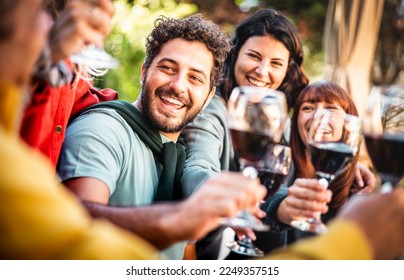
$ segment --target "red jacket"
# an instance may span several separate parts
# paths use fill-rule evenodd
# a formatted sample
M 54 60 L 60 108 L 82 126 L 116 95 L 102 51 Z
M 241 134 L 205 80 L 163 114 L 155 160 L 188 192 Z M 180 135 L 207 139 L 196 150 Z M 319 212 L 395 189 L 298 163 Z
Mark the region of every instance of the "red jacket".
M 92 87 L 94 83 L 90 80 L 76 79 L 73 83 L 59 87 L 53 88 L 47 83 L 39 83 L 32 94 L 31 102 L 26 109 L 24 115 L 21 130 L 21 136 L 31 146 L 37 148 L 50 159 L 55 168 L 57 164 L 69 119 L 83 109 L 93 104 L 105 101 L 113 100 L 118 98 L 117 92 L 110 89 L 98 90 Z

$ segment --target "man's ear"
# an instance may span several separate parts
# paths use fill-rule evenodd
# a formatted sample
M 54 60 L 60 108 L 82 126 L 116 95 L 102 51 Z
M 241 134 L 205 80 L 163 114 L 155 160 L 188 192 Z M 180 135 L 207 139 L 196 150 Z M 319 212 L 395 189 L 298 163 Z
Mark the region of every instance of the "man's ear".
M 142 85 L 144 78 L 146 75 L 146 70 L 145 63 L 143 62 L 141 67 L 140 80 L 140 85 Z
M 202 109 L 202 110 L 206 108 L 211 100 L 215 94 L 216 90 L 216 86 L 213 86 L 211 91 L 210 92 L 206 101 Z

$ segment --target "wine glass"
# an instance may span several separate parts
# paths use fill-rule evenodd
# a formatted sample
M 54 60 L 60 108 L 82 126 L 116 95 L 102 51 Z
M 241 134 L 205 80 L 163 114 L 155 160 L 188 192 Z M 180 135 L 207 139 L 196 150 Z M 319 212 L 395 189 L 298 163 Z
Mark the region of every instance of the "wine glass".
M 258 177 L 260 178 L 260 182 L 267 188 L 267 192 L 265 200 L 273 196 L 277 191 L 287 175 L 288 175 L 291 166 L 292 158 L 292 152 L 290 147 L 284 145 L 278 144 L 274 144 L 269 146 L 263 158 L 259 161 L 255 167 L 258 171 Z
M 320 183 L 326 188 L 335 177 L 338 176 L 351 161 L 358 152 L 360 147 L 362 131 L 362 124 L 359 118 L 341 111 L 324 109 L 317 111 L 313 119 L 309 132 L 307 141 L 310 158 L 315 170 Z M 291 222 L 292 226 L 303 231 L 308 231 L 316 233 L 324 233 L 327 229 L 320 217 L 320 212 L 316 218 L 310 218 L 306 220 L 295 220 Z
M 106 52 L 104 48 L 95 46 L 94 43 L 86 46 L 79 52 L 70 56 L 70 58 L 73 63 L 80 65 L 85 66 L 88 73 L 94 76 L 102 76 L 106 74 L 109 69 L 116 69 L 119 65 L 119 61 L 115 58 Z M 92 14 L 96 15 L 95 11 L 98 9 L 97 6 L 98 4 L 96 0 L 81 0 L 89 3 L 92 7 Z
M 390 192 L 399 182 L 404 174 L 404 85 L 386 85 L 384 86 L 376 86 L 372 87 L 368 100 L 364 118 L 364 127 L 365 141 L 368 152 L 374 166 L 379 175 L 382 182 L 381 187 L 381 192 Z
M 267 194 L 265 200 L 275 194 L 289 172 L 292 160 L 292 155 L 290 147 L 278 144 L 269 144 L 263 157 L 258 161 L 254 167 L 258 172 L 258 176 L 261 182 L 267 189 Z M 251 239 L 244 236 L 244 237 L 237 241 L 226 242 L 226 246 L 234 252 L 238 254 L 249 256 L 260 257 L 264 255 L 263 251 L 255 246 L 251 240 Z
M 263 158 L 269 146 L 279 142 L 282 137 L 287 115 L 286 99 L 283 93 L 272 89 L 242 86 L 234 88 L 230 96 L 228 103 L 228 122 L 233 144 L 243 175 L 254 178 L 258 177 L 257 165 Z M 242 211 L 237 217 L 223 219 L 223 224 L 235 228 L 249 228 L 260 231 L 269 230 L 268 226 L 263 224 L 246 211 Z
M 104 49 L 91 44 L 85 47 L 78 53 L 71 55 L 70 58 L 73 63 L 85 66 L 87 67 L 87 72 L 94 76 L 102 76 L 106 74 L 109 69 L 116 69 L 119 65 L 119 61 L 105 51 Z

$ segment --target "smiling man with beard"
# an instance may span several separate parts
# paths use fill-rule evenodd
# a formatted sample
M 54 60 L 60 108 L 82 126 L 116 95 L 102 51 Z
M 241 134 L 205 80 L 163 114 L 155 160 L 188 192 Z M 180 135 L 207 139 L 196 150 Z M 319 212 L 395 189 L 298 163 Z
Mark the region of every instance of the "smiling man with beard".
M 183 127 L 197 115 L 205 104 L 211 99 L 215 91 L 215 87 L 211 87 L 212 78 L 210 72 L 213 60 L 213 56 L 202 42 L 195 41 L 191 42 L 181 38 L 176 38 L 167 42 L 156 59 L 147 66 L 143 65 L 142 70 L 142 92 L 137 103 L 138 107 L 152 124 L 156 128 L 166 136 L 172 140 L 176 140 Z
M 182 259 L 186 243 L 181 241 L 198 239 L 217 226 L 222 217 L 235 215 L 237 211 L 246 207 L 252 207 L 264 195 L 265 190 L 258 182 L 245 178 L 241 174 L 233 173 L 222 174 L 208 182 L 197 191 L 188 199 L 175 203 L 171 201 L 181 200 L 181 188 L 179 183 L 185 157 L 185 147 L 176 142 L 182 129 L 210 100 L 215 92 L 215 86 L 220 78 L 224 60 L 230 45 L 226 34 L 216 25 L 197 14 L 184 19 L 172 19 L 164 17 L 157 19 L 155 27 L 147 39 L 146 49 L 147 53 L 141 74 L 142 89 L 137 101 L 132 104 L 123 102 L 130 112 L 126 115 L 135 123 L 135 129 L 114 109 L 102 107 L 92 108 L 75 119 L 67 129 L 58 169 L 61 178 L 65 185 L 79 197 L 93 216 L 106 218 L 118 225 L 141 236 L 163 251 L 163 256 L 172 259 Z

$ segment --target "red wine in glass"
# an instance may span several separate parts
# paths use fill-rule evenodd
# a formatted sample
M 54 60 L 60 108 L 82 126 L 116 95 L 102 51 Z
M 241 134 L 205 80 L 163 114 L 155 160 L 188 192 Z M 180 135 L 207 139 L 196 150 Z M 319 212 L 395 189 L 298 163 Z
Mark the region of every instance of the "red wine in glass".
M 267 188 L 267 192 L 266 199 L 272 197 L 278 190 L 285 178 L 288 174 L 291 166 L 292 159 L 292 155 L 291 148 L 288 146 L 277 144 L 275 144 L 269 147 L 261 160 L 256 167 L 258 171 L 258 176 L 262 184 Z
M 261 184 L 263 184 L 267 189 L 266 199 L 267 198 L 269 198 L 273 196 L 278 190 L 285 178 L 287 174 L 273 172 L 272 170 L 259 170 L 258 175 L 260 179 Z
M 318 142 L 314 143 L 309 143 L 308 147 L 311 161 L 316 171 L 317 176 L 321 179 L 321 178 L 325 178 L 329 182 L 337 176 L 339 172 L 343 170 L 347 164 L 351 161 L 355 154 L 353 148 L 348 145 L 344 143 L 338 142 Z
M 232 139 L 234 148 L 240 160 L 242 161 L 241 164 L 245 165 L 254 164 L 262 159 L 269 145 L 273 145 L 272 139 L 267 135 L 262 135 L 248 131 L 242 131 L 235 129 L 230 129 Z
M 370 136 L 365 136 L 366 145 L 368 150 L 368 152 L 377 171 L 381 178 L 382 183 L 389 182 L 391 183 L 392 187 L 396 186 L 404 175 L 404 134 L 392 135 L 387 134 L 382 137 L 374 138 Z
M 390 192 L 393 188 L 397 186 L 404 174 L 404 85 L 391 85 L 373 86 L 370 92 L 365 113 L 364 122 L 365 143 L 370 157 L 374 166 L 382 181 L 381 192 Z

